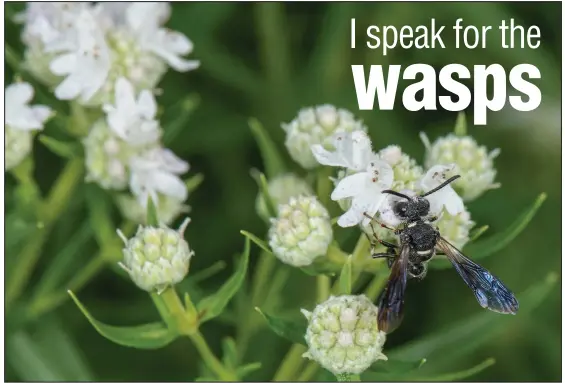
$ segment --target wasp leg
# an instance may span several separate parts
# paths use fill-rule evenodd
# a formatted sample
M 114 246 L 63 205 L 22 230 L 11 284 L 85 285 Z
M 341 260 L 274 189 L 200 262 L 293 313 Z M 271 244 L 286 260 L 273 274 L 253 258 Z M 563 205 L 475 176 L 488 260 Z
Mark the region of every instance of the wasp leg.
M 383 253 L 376 253 L 372 254 L 372 258 L 375 259 L 382 258 L 386 258 L 387 260 L 387 265 L 389 269 L 391 268 L 394 261 L 397 255 L 393 248 L 388 248 L 387 252 Z

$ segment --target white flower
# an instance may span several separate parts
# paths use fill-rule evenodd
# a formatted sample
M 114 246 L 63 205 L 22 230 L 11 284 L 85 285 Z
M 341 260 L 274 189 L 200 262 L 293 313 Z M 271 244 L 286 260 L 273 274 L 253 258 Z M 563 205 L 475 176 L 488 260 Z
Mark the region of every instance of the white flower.
M 127 24 L 129 28 L 134 34 L 139 45 L 142 50 L 149 51 L 158 56 L 168 63 L 171 67 L 178 71 L 187 71 L 195 69 L 200 65 L 199 61 L 193 60 L 186 60 L 181 57 L 187 55 L 193 51 L 193 43 L 185 36 L 181 33 L 162 28 L 161 25 L 168 15 L 161 4 L 157 2 L 135 2 L 128 7 L 125 15 Z
M 445 214 L 441 214 L 437 222 L 435 223 L 440 233 L 446 240 L 459 249 L 462 249 L 469 239 L 470 230 L 475 226 L 475 222 L 472 221 L 470 213 L 466 210 L 455 215 Z
M 333 149 L 332 145 L 333 137 L 336 133 L 350 133 L 356 131 L 366 131 L 367 129 L 360 120 L 356 120 L 351 112 L 343 109 L 338 109 L 334 106 L 330 105 L 322 105 L 312 108 L 305 108 L 299 111 L 298 115 L 294 120 L 287 124 L 282 124 L 282 128 L 285 130 L 286 134 L 285 144 L 292 158 L 304 168 L 309 169 L 316 167 L 318 165 L 311 150 L 312 146 L 318 144 L 329 150 Z
M 30 131 L 31 130 L 42 130 L 45 122 L 50 116 L 53 113 L 49 107 L 41 105 L 36 105 L 30 106 L 29 104 L 34 95 L 34 89 L 30 84 L 23 82 L 12 84 L 5 88 L 5 124 L 14 129 Z
M 9 85 L 5 89 L 5 171 L 11 170 L 19 164 L 28 156 L 32 149 L 33 131 L 42 130 L 46 121 L 52 114 L 51 109 L 46 106 L 40 105 L 29 105 L 34 93 L 32 86 L 24 82 L 20 82 Z
M 149 144 L 158 141 L 161 135 L 159 124 L 155 119 L 157 108 L 154 97 L 150 91 L 142 90 L 136 100 L 133 86 L 127 79 L 120 77 L 117 81 L 115 87 L 115 105 L 105 104 L 103 109 L 107 114 L 107 121 L 110 128 L 116 135 L 131 145 L 135 146 Z
M 291 197 L 297 197 L 301 195 L 312 195 L 314 194 L 311 188 L 307 182 L 293 173 L 285 173 L 275 177 L 268 182 L 268 191 L 275 208 L 279 205 L 288 203 Z M 267 220 L 270 216 L 267 208 L 265 199 L 263 194 L 259 193 L 256 199 L 256 210 L 261 217 Z
M 462 198 L 455 192 L 450 184 L 425 197 L 430 201 L 430 214 L 439 215 L 444 206 L 446 210 L 450 215 L 455 215 L 464 211 L 464 204 Z M 451 176 L 456 175 L 452 173 L 456 165 L 452 164 L 450 165 L 436 165 L 430 168 L 420 181 L 420 188 L 424 193 L 428 192 L 437 187 L 445 181 Z
M 317 305 L 313 312 L 301 310 L 309 322 L 305 338 L 308 345 L 308 350 L 303 356 L 313 360 L 335 375 L 346 374 L 360 374 L 378 360 L 387 360 L 386 356 L 381 352 L 386 340 L 386 334 L 378 329 L 377 317 L 378 313 L 377 307 L 364 295 L 354 296 L 346 295 L 335 297 L 331 296 L 328 300 Z
M 461 176 L 454 186 L 454 189 L 457 190 L 465 201 L 470 201 L 475 199 L 488 190 L 499 188 L 501 184 L 495 182 L 496 174 L 496 170 L 494 166 L 494 160 L 500 153 L 500 149 L 495 149 L 489 152 L 485 146 L 479 146 L 477 142 L 470 136 L 459 136 L 452 134 L 439 138 L 432 144 L 424 133 L 419 134 L 426 148 L 425 164 L 429 167 L 439 164 L 456 164 L 455 172 Z
M 358 171 L 365 169 L 368 163 L 375 158 L 375 154 L 372 152 L 370 139 L 364 131 L 355 131 L 351 133 L 337 133 L 332 137 L 332 141 L 335 151 L 331 152 L 327 150 L 320 144 L 316 144 L 311 147 L 312 153 L 317 161 L 323 165 L 346 168 L 351 170 Z
M 386 196 L 382 191 L 391 187 L 394 175 L 393 170 L 389 164 L 379 159 L 377 155 L 372 152 L 370 139 L 364 131 L 357 131 L 350 134 L 341 133 L 334 136 L 333 145 L 337 149 L 333 152 L 329 152 L 319 145 L 312 145 L 312 152 L 317 161 L 324 165 L 343 167 L 357 172 L 340 179 L 330 197 L 334 201 L 351 198 L 351 206 L 338 220 L 338 225 L 345 227 L 353 226 L 369 219 L 364 216 L 365 213 L 371 216 L 375 215 Z
M 156 148 L 134 157 L 130 161 L 130 169 L 131 173 L 130 182 L 130 189 L 142 206 L 146 206 L 147 199 L 150 195 L 155 204 L 158 205 L 158 193 L 169 196 L 181 201 L 187 200 L 188 192 L 186 185 L 178 176 L 188 171 L 189 167 L 188 163 L 177 157 L 172 151 L 162 148 Z
M 167 225 L 169 225 L 182 213 L 189 213 L 191 208 L 182 201 L 169 196 L 158 194 L 158 203 L 156 206 L 157 215 L 160 223 Z M 142 203 L 129 194 L 121 194 L 116 197 L 117 206 L 124 217 L 135 223 L 142 224 L 146 222 L 147 212 L 147 199 Z
M 92 12 L 86 9 L 81 11 L 74 21 L 76 40 L 50 49 L 61 50 L 66 52 L 51 61 L 50 68 L 54 74 L 67 77 L 55 88 L 55 97 L 64 100 L 70 100 L 78 97 L 81 102 L 87 102 L 102 88 L 106 81 L 111 67 L 110 52 L 105 40 L 104 34 Z

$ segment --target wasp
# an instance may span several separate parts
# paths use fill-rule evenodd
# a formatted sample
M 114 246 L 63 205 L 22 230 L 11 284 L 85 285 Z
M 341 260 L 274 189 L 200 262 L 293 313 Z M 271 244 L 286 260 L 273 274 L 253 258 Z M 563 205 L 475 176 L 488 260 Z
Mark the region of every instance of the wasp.
M 467 257 L 458 249 L 442 237 L 438 229 L 431 224 L 438 217 L 429 217 L 430 203 L 425 197 L 441 189 L 457 179 L 460 175 L 455 175 L 447 180 L 437 187 L 423 194 L 412 197 L 392 190 L 385 190 L 381 192 L 401 198 L 393 203 L 392 210 L 401 223 L 397 228 L 392 228 L 377 221 L 366 213 L 365 216 L 385 228 L 393 231 L 399 240 L 399 245 L 384 241 L 379 239 L 371 222 L 374 238 L 387 248 L 387 252 L 371 254 L 373 258 L 386 258 L 391 272 L 378 304 L 378 323 L 379 329 L 387 333 L 394 331 L 402 322 L 406 286 L 408 278 L 420 280 L 426 276 L 428 263 L 436 254 L 444 254 L 449 260 L 459 275 L 471 290 L 482 307 L 503 314 L 517 314 L 519 304 L 513 293 L 496 277 L 487 270 Z

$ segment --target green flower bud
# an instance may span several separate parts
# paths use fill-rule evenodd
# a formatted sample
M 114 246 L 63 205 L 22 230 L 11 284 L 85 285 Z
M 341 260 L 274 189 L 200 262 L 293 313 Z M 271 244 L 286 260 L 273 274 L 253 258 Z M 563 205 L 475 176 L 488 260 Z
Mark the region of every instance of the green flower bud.
M 499 149 L 492 150 L 489 154 L 485 146 L 479 146 L 475 140 L 469 136 L 459 136 L 452 134 L 439 138 L 432 145 L 425 133 L 421 133 L 420 136 L 426 147 L 425 166 L 428 168 L 439 164 L 444 165 L 455 164 L 454 174 L 458 174 L 462 177 L 451 185 L 465 201 L 470 201 L 475 199 L 488 190 L 500 187 L 500 183 L 495 183 L 496 172 L 493 161 L 500 153 Z
M 438 229 L 443 237 L 457 248 L 462 249 L 465 244 L 469 241 L 469 234 L 471 230 L 475 225 L 475 222 L 471 220 L 470 214 L 467 210 L 455 215 L 451 215 L 444 210 L 440 218 L 436 224 Z
M 378 309 L 365 295 L 353 296 L 345 296 L 331 297 L 326 301 L 316 306 L 313 312 L 302 310 L 308 321 L 308 325 L 305 338 L 309 348 L 303 356 L 313 360 L 335 375 L 342 374 L 360 374 L 372 365 L 376 360 L 387 360 L 386 356 L 381 352 L 386 339 L 386 334 L 378 329 L 377 320 Z
M 183 201 L 162 194 L 158 194 L 158 202 L 156 205 L 157 215 L 162 223 L 166 225 L 170 224 L 182 213 L 188 213 L 190 210 L 189 206 L 184 204 Z M 138 200 L 129 194 L 121 194 L 116 197 L 116 203 L 122 215 L 129 220 L 135 223 L 142 224 L 146 222 L 146 207 L 140 204 Z
M 301 195 L 312 195 L 313 191 L 306 181 L 292 173 L 286 173 L 273 178 L 268 184 L 268 192 L 275 206 L 288 203 L 291 197 L 297 197 Z M 265 200 L 263 194 L 261 193 L 257 196 L 256 203 L 256 208 L 258 215 L 267 220 L 269 217 Z
M 118 229 L 118 233 L 126 245 L 123 250 L 124 258 L 123 263 L 118 263 L 130 276 L 135 284 L 140 288 L 149 292 L 157 291 L 159 293 L 163 291 L 168 287 L 176 284 L 183 280 L 188 272 L 190 260 L 194 254 L 184 238 L 184 232 L 190 220 L 188 217 L 177 231 L 171 229 L 163 225 L 158 228 L 147 226 L 140 226 L 135 236 L 128 240 Z
M 311 151 L 311 146 L 315 144 L 321 144 L 328 150 L 334 150 L 332 142 L 332 138 L 335 133 L 346 132 L 350 132 L 361 130 L 366 132 L 367 128 L 360 120 L 356 120 L 351 112 L 343 109 L 338 109 L 331 105 L 322 105 L 315 107 L 302 109 L 294 120 L 287 124 L 282 124 L 282 128 L 286 131 L 286 137 L 285 144 L 292 158 L 305 169 L 311 169 L 319 165 Z
M 5 171 L 11 170 L 19 164 L 30 154 L 32 147 L 33 134 L 32 131 L 12 128 L 5 124 Z
M 284 263 L 297 267 L 310 265 L 317 257 L 325 255 L 332 239 L 332 231 L 329 213 L 321 203 L 313 196 L 301 196 L 291 198 L 287 204 L 279 205 L 277 217 L 272 219 L 268 235 L 270 245 L 276 257 Z

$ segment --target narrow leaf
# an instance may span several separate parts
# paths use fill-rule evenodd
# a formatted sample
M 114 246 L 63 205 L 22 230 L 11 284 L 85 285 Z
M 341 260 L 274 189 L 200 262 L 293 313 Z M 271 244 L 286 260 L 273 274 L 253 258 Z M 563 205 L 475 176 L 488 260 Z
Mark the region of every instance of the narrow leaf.
M 197 107 L 200 101 L 200 97 L 196 94 L 192 94 L 180 101 L 178 105 L 174 105 L 170 108 L 172 115 L 174 111 L 174 120 L 164 126 L 163 131 L 164 131 L 162 140 L 165 145 L 171 145 L 178 136 L 181 131 L 186 127 L 191 115 Z
M 467 126 L 465 113 L 462 111 L 458 113 L 455 125 L 454 131 L 455 135 L 460 136 L 465 136 L 467 133 Z
M 260 122 L 254 118 L 249 119 L 249 125 L 252 133 L 259 147 L 263 159 L 264 167 L 266 174 L 270 179 L 284 172 L 285 170 L 284 162 L 276 145 Z
M 236 369 L 236 373 L 239 379 L 243 379 L 244 378 L 249 374 L 255 371 L 260 369 L 262 367 L 262 363 L 260 362 L 257 362 L 253 363 L 247 364 Z
M 514 322 L 519 321 L 521 317 L 527 317 L 544 299 L 554 287 L 558 279 L 556 273 L 550 273 L 545 280 L 539 282 L 517 296 L 520 306 L 517 316 L 496 314 L 488 310 L 483 310 L 452 325 L 389 351 L 386 355 L 393 360 L 419 360 L 424 357 L 431 359 L 432 355 L 437 355 L 446 363 L 451 359 L 469 352 L 478 347 L 484 342 L 494 337 L 496 333 L 508 328 Z
M 92 229 L 89 222 L 86 222 L 77 230 L 64 247 L 60 250 L 52 261 L 48 264 L 47 269 L 41 278 L 35 289 L 35 297 L 38 298 L 43 294 L 47 293 L 61 284 L 64 275 L 69 272 L 69 267 L 77 256 L 82 248 L 91 237 L 92 233 Z
M 79 154 L 80 147 L 76 145 L 72 142 L 67 142 L 61 141 L 43 134 L 39 136 L 39 141 L 45 146 L 52 152 L 57 155 L 61 157 L 70 159 L 75 157 Z
M 251 240 L 252 241 L 258 246 L 265 251 L 270 254 L 273 254 L 272 251 L 266 242 L 259 238 L 253 234 L 243 230 L 241 230 L 240 233 Z
M 479 260 L 487 257 L 499 251 L 505 247 L 525 229 L 528 224 L 533 218 L 538 210 L 546 199 L 546 194 L 542 193 L 537 198 L 532 205 L 527 208 L 520 216 L 502 232 L 480 241 L 473 242 L 464 248 L 464 253 L 474 260 Z M 436 257 L 430 263 L 430 267 L 436 269 L 443 269 L 451 267 L 451 263 L 444 257 Z
M 438 376 L 426 377 L 422 377 L 414 376 L 409 380 L 420 381 L 440 382 L 457 381 L 461 381 L 479 373 L 489 367 L 495 364 L 495 358 L 490 358 L 473 367 L 466 370 L 450 373 L 443 374 Z
M 489 228 L 489 226 L 488 225 L 484 225 L 474 230 L 473 231 L 470 236 L 470 242 L 471 242 L 475 241 L 485 233 Z
M 250 245 L 249 239 L 247 237 L 245 241 L 245 246 L 242 258 L 239 263 L 236 271 L 216 293 L 201 300 L 197 305 L 198 311 L 201 315 L 200 322 L 202 323 L 218 316 L 225 308 L 229 302 L 243 284 L 247 270 L 249 261 Z
M 198 173 L 185 181 L 185 184 L 189 193 L 191 193 L 199 187 L 204 180 L 204 176 L 202 173 Z
M 116 229 L 112 220 L 112 207 L 107 193 L 98 186 L 93 184 L 86 185 L 86 198 L 88 210 L 88 218 L 94 234 L 99 245 L 107 245 L 117 240 Z
M 307 326 L 305 321 L 292 321 L 276 317 L 265 313 L 260 309 L 256 306 L 255 310 L 264 317 L 267 322 L 268 326 L 278 335 L 294 343 L 300 344 L 307 346 L 304 338 L 306 333 Z
M 187 279 L 190 279 L 191 283 L 198 283 L 203 281 L 211 277 L 221 271 L 226 267 L 226 262 L 222 260 L 216 262 L 210 266 L 202 270 L 200 270 L 188 275 Z
M 95 319 L 87 310 L 72 292 L 68 290 L 68 293 L 84 315 L 99 334 L 112 341 L 123 346 L 141 349 L 156 349 L 164 347 L 173 341 L 178 336 L 175 332 L 166 328 L 164 324 L 160 322 L 128 327 L 120 327 L 105 324 Z
M 49 362 L 45 360 L 44 356 L 30 337 L 22 331 L 20 331 L 6 338 L 6 360 L 13 368 L 21 381 L 64 381 L 66 380 Z
M 268 187 L 268 183 L 266 178 L 264 174 L 254 168 L 251 172 L 251 174 L 255 181 L 257 182 L 259 190 L 261 194 L 264 199 L 267 210 L 270 217 L 276 217 L 278 213 L 277 212 L 277 207 L 274 202 L 269 192 Z
M 419 369 L 423 365 L 428 361 L 425 358 L 420 360 L 410 361 L 391 360 L 391 359 L 384 361 L 379 361 L 373 364 L 368 370 L 382 374 L 404 374 L 411 371 Z
M 350 255 L 347 260 L 343 266 L 339 279 L 339 292 L 343 295 L 347 295 L 351 294 L 352 285 L 351 280 L 352 277 L 351 262 L 352 257 Z
M 224 338 L 222 343 L 223 357 L 222 359 L 224 364 L 227 368 L 231 370 L 235 369 L 238 363 L 237 352 L 237 348 L 234 339 L 230 337 Z
M 158 227 L 159 223 L 159 221 L 157 211 L 152 197 L 148 195 L 147 208 L 147 225 L 155 227 Z

